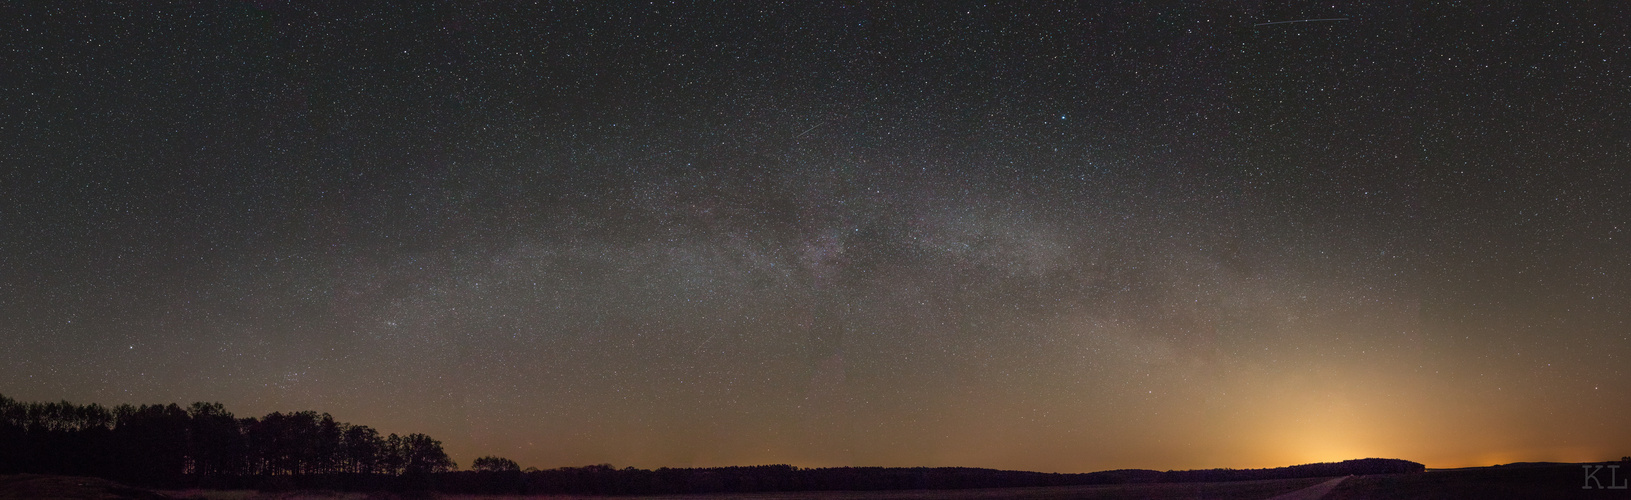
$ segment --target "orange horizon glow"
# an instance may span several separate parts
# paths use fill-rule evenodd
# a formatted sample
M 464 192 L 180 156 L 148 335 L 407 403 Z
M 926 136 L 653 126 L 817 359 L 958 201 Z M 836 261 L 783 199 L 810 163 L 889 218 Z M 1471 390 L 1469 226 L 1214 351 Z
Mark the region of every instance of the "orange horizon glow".
M 1000 390 L 971 384 L 963 395 L 940 403 L 948 408 L 985 400 L 987 410 L 935 421 L 917 434 L 865 433 L 851 426 L 840 431 L 857 437 L 850 448 L 824 448 L 796 440 L 799 432 L 823 431 L 821 421 L 804 421 L 788 432 L 738 436 L 718 429 L 717 439 L 671 448 L 682 453 L 668 458 L 650 455 L 652 443 L 673 439 L 660 433 L 626 434 L 611 427 L 603 431 L 608 441 L 577 441 L 578 450 L 617 449 L 623 452 L 594 454 L 591 460 L 550 459 L 547 452 L 532 455 L 541 469 L 603 462 L 644 468 L 748 465 L 782 463 L 803 467 L 874 466 L 911 467 L 954 466 L 1049 472 L 1088 472 L 1117 469 L 1177 470 L 1222 468 L 1254 469 L 1365 458 L 1393 458 L 1415 461 L 1434 469 L 1486 466 L 1518 462 L 1585 462 L 1615 460 L 1625 455 L 1631 435 L 1610 416 L 1580 412 L 1581 406 L 1548 408 L 1531 403 L 1547 398 L 1543 391 L 1520 384 L 1465 392 L 1454 378 L 1478 376 L 1462 366 L 1434 371 L 1416 368 L 1417 358 L 1392 359 L 1352 357 L 1322 363 L 1302 362 L 1279 367 L 1241 363 L 1228 368 L 1174 351 L 1130 362 L 1163 365 L 1166 391 L 1098 401 L 1125 409 L 1126 415 L 1099 411 L 1092 402 L 1057 399 L 1047 403 L 1007 400 Z M 867 447 L 867 443 L 926 442 L 925 448 Z M 1185 384 L 1177 381 L 1202 379 L 1205 383 Z M 829 421 L 829 433 L 843 424 Z M 470 457 L 483 452 L 456 450 Z

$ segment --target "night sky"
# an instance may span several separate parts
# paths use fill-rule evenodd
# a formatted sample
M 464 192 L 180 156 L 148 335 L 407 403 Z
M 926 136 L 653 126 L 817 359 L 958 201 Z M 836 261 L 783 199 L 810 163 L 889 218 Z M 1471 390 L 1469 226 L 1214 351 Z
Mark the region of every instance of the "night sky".
M 1612 1 L 1555 7 L 1106 2 L 891 5 L 881 2 L 452 2 L 421 7 L 268 1 L 103 5 L 25 1 L 0 4 L 0 393 L 19 400 L 110 404 L 220 401 L 240 417 L 309 409 L 392 433 L 427 432 L 462 465 L 489 453 L 541 468 L 603 463 L 647 468 L 785 463 L 800 466 L 963 466 L 1050 471 L 1267 467 L 1368 457 L 1404 458 L 1436 467 L 1614 459 L 1631 452 L 1631 11 Z

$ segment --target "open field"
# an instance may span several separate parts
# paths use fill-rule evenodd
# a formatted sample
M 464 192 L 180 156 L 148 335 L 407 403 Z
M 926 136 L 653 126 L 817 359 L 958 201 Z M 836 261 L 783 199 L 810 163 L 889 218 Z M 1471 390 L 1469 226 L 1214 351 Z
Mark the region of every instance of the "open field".
M 207 490 L 147 491 L 96 478 L 31 475 L 0 476 L 0 499 L 131 499 L 158 500 L 167 498 L 209 500 L 380 500 L 418 498 L 457 500 L 557 499 L 695 500 L 699 499 L 766 500 L 818 499 L 825 500 L 920 500 L 939 499 L 962 500 L 1169 499 L 1263 499 L 1304 488 L 1327 480 L 1318 478 L 1230 482 L 1078 486 L 952 490 L 840 491 L 821 491 L 700 495 L 671 495 L 618 497 L 561 495 L 557 496 L 540 495 L 532 496 L 403 494 L 312 491 L 271 492 Z
M 85 477 L 21 474 L 0 476 L 0 500 L 25 499 L 31 500 L 40 499 L 126 499 L 159 500 L 168 497 L 154 492 L 128 486 L 104 479 Z
M 1246 499 L 1259 500 L 1304 488 L 1328 480 L 1324 478 L 1300 478 L 1296 479 L 1232 482 L 1073 486 L 952 490 L 830 491 L 780 492 L 605 497 L 582 495 L 438 495 L 434 498 L 450 500 L 498 500 L 521 499 L 582 500 L 594 499 L 667 500 L 725 499 L 730 500 L 795 500 L 799 499 L 844 500 L 1057 500 L 1076 499 L 1110 500 L 1135 499 Z M 190 491 L 165 493 L 180 498 L 196 498 L 202 500 L 284 500 L 307 499 L 359 500 L 372 497 L 358 494 L 314 492 L 266 493 L 238 492 Z
M 1351 477 L 1326 496 L 1326 500 L 1373 499 L 1546 499 L 1631 499 L 1631 490 L 1583 489 L 1583 464 L 1514 464 L 1499 466 L 1458 469 L 1434 470 L 1419 474 L 1392 474 Z M 1605 469 L 1597 475 L 1604 486 L 1610 484 L 1609 471 Z M 1621 467 L 1617 481 L 1627 481 L 1627 467 Z
M 112 499 L 285 500 L 308 499 L 339 500 L 381 500 L 423 498 L 462 500 L 554 499 L 565 500 L 612 499 L 645 500 L 694 500 L 698 499 L 757 500 L 918 500 L 941 499 L 953 500 L 1178 499 L 1266 499 L 1330 481 L 1331 477 L 1207 483 L 1170 483 L 949 490 L 825 491 L 607 497 L 582 495 L 536 495 L 528 496 L 365 493 L 314 491 L 271 492 L 206 490 L 164 491 L 157 492 L 130 487 L 102 479 L 24 474 L 0 477 L 0 500 L 47 498 L 74 499 Z M 1584 489 L 1582 464 L 1515 464 L 1502 466 L 1429 471 L 1424 473 L 1348 476 L 1322 497 L 1329 500 L 1372 499 L 1631 499 L 1631 489 Z M 1606 469 L 1597 475 L 1604 486 L 1626 483 L 1628 473 L 1610 477 Z

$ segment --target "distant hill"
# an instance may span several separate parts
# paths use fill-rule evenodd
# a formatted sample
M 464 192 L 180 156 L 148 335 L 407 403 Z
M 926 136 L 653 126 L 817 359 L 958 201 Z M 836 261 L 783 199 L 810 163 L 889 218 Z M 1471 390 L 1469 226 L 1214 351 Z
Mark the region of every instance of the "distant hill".
M 1134 484 L 1220 482 L 1423 472 L 1426 468 L 1420 463 L 1394 459 L 1369 458 L 1333 463 L 1321 463 L 1262 469 L 1224 469 L 1169 471 L 1130 469 L 1070 474 L 951 467 L 935 468 L 841 467 L 833 468 L 800 468 L 787 465 L 646 470 L 630 468 L 619 469 L 606 465 L 504 473 L 463 471 L 441 474 L 437 477 L 442 491 L 481 493 L 507 492 L 628 494 L 643 493 L 699 493 L 775 491 L 955 489 Z
M 1419 463 L 1396 459 L 1366 458 L 1333 463 L 1317 463 L 1265 469 L 1222 469 L 1171 471 L 1164 472 L 1155 482 L 1209 482 L 1312 477 L 1326 477 L 1348 475 L 1364 475 L 1425 472 L 1425 466 Z

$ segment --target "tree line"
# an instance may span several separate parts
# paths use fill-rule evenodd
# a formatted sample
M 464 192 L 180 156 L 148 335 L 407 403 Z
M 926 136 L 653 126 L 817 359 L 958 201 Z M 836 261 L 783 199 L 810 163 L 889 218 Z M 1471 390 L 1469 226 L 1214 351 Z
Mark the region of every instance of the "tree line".
M 459 471 L 437 440 L 423 434 L 384 435 L 367 426 L 337 422 L 330 414 L 304 411 L 238 418 L 217 403 L 203 403 L 104 407 L 68 403 L 22 403 L 0 395 L 0 474 L 25 473 L 96 476 L 144 486 L 274 490 L 317 489 L 361 491 L 428 490 L 452 493 L 525 494 L 666 494 L 779 491 L 946 489 L 1254 480 L 1422 472 L 1423 464 L 1394 459 L 1367 459 L 1266 469 L 1161 471 L 1137 469 L 1068 474 L 951 467 L 931 468 L 842 467 L 806 469 L 788 465 L 701 468 L 619 469 L 606 464 L 545 470 L 523 469 L 512 460 L 487 455 L 472 461 L 472 470 Z
M 24 404 L 0 394 L 0 473 L 29 473 L 97 476 L 151 486 L 242 484 L 243 478 L 339 475 L 376 476 L 422 476 L 456 469 L 456 463 L 447 456 L 440 442 L 425 434 L 383 435 L 369 426 L 338 422 L 330 414 L 307 411 L 268 414 L 262 417 L 237 418 L 218 403 L 196 403 L 184 408 L 175 404 L 121 405 L 110 408 L 95 404 L 79 405 L 68 402 Z

